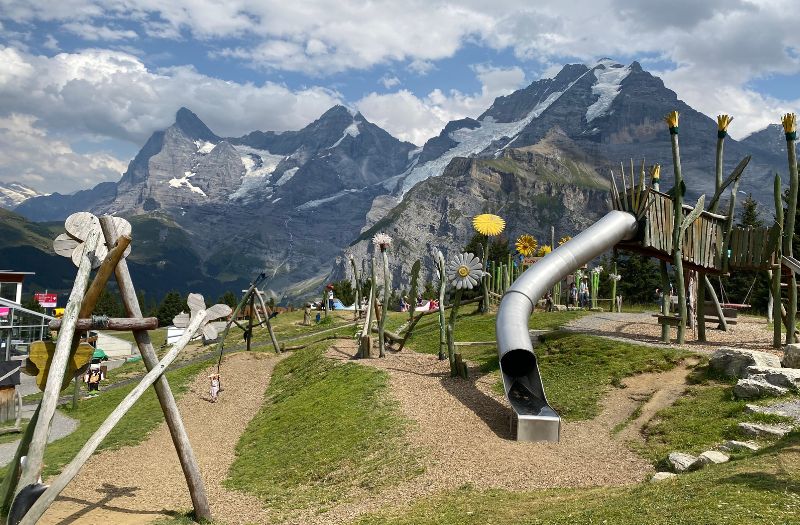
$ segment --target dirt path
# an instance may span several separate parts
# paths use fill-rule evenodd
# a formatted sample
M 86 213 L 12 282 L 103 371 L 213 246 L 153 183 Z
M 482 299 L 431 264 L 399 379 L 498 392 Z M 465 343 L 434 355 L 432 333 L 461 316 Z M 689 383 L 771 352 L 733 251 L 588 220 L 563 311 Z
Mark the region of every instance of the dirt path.
M 639 343 L 660 347 L 675 347 L 676 329 L 671 328 L 671 343 L 666 345 L 660 341 L 661 328 L 652 315 L 656 311 L 637 313 L 594 313 L 574 320 L 565 325 L 563 329 L 582 332 L 589 332 L 597 336 L 626 341 L 635 341 Z M 744 349 L 770 352 L 782 356 L 782 350 L 772 349 L 772 331 L 765 318 L 743 315 L 738 317 L 738 323 L 730 326 L 727 332 L 718 330 L 715 323 L 707 323 L 706 328 L 707 343 L 696 341 L 696 331 L 687 328 L 685 344 L 681 347 L 695 351 L 710 353 L 721 347 L 731 346 Z
M 626 389 L 613 389 L 604 399 L 601 414 L 591 421 L 562 423 L 561 443 L 526 443 L 514 441 L 510 428 L 510 409 L 504 397 L 496 395 L 491 388 L 496 379 L 495 375 L 481 376 L 476 368 L 470 368 L 470 381 L 450 378 L 447 361 L 440 361 L 434 356 L 405 350 L 382 359 L 360 360 L 361 364 L 385 370 L 389 375 L 392 394 L 399 402 L 402 413 L 416 424 L 409 435 L 412 446 L 423 451 L 424 474 L 391 490 L 391 505 L 402 505 L 422 496 L 441 490 L 451 490 L 467 483 L 481 489 L 498 488 L 516 490 L 556 487 L 617 486 L 643 481 L 653 470 L 651 465 L 628 448 L 623 441 L 659 409 L 673 402 L 685 387 L 687 368 L 683 366 L 662 374 L 647 374 L 628 379 Z M 320 523 L 340 523 L 366 512 L 375 511 L 387 505 L 386 498 L 364 494 L 353 502 L 336 508 L 315 520 Z M 642 416 L 629 425 L 624 436 L 612 435 L 611 429 L 625 421 L 650 393 L 652 398 L 642 411 Z M 349 341 L 341 341 L 332 346 L 328 353 L 329 358 L 344 360 L 355 354 L 355 345 Z
M 79 523 L 83 525 L 138 524 L 146 523 L 192 508 L 180 466 L 166 424 L 161 424 L 145 441 L 136 446 L 101 453 L 93 457 L 44 516 L 40 524 L 60 524 Z M 208 380 L 205 373 L 200 374 L 178 403 L 205 482 L 213 515 L 222 519 L 227 524 L 266 523 L 268 519 L 259 500 L 253 496 L 231 491 L 221 486 L 234 457 L 235 446 L 241 434 L 262 405 L 263 397 L 278 357 L 259 353 L 230 355 L 223 363 L 222 371 L 225 390 L 216 404 L 208 402 Z

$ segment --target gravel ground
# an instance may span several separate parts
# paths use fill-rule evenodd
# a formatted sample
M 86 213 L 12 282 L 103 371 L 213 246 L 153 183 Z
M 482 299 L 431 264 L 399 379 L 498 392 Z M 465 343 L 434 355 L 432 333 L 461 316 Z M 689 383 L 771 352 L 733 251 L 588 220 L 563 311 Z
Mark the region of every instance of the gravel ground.
M 651 311 L 643 313 L 599 313 L 585 316 L 572 321 L 565 326 L 566 330 L 585 332 L 620 340 L 631 341 L 662 347 L 666 346 L 679 347 L 675 342 L 667 345 L 660 342 L 661 328 Z M 728 332 L 717 330 L 714 324 L 707 323 L 706 328 L 707 342 L 703 343 L 696 341 L 696 332 L 687 328 L 685 344 L 681 347 L 700 352 L 709 353 L 721 347 L 733 347 L 770 352 L 782 356 L 782 350 L 772 348 L 772 330 L 764 318 L 751 316 L 739 316 L 737 325 L 731 325 Z M 676 330 L 673 326 L 671 330 L 672 341 L 676 339 Z
M 317 523 L 344 523 L 366 512 L 373 512 L 390 506 L 402 506 L 422 496 L 468 484 L 482 489 L 497 488 L 517 490 L 557 487 L 617 486 L 640 482 L 653 472 L 651 465 L 629 449 L 624 442 L 628 435 L 613 436 L 611 431 L 618 423 L 626 421 L 643 400 L 652 396 L 640 419 L 671 403 L 684 389 L 687 370 L 684 366 L 663 374 L 647 374 L 626 380 L 628 388 L 611 390 L 604 400 L 601 415 L 590 421 L 562 423 L 560 444 L 514 442 L 510 427 L 510 409 L 504 397 L 494 394 L 490 387 L 497 380 L 495 375 L 481 376 L 476 367 L 470 368 L 470 381 L 450 378 L 447 361 L 440 361 L 434 356 L 404 350 L 381 359 L 359 360 L 360 364 L 385 370 L 389 374 L 392 393 L 405 417 L 415 422 L 410 433 L 411 446 L 422 454 L 425 473 L 392 489 L 388 504 L 386 495 L 356 494 L 351 499 L 354 503 L 344 504 L 313 520 Z M 347 359 L 355 353 L 355 345 L 348 341 L 336 342 L 327 355 L 334 359 Z M 632 426 L 637 429 L 646 422 L 638 420 Z
M 162 423 L 147 439 L 136 446 L 94 455 L 40 521 L 40 524 L 62 524 L 75 523 L 96 525 L 147 523 L 175 512 L 184 512 L 192 507 L 180 466 L 166 424 Z M 226 489 L 221 485 L 234 458 L 235 445 L 246 426 L 259 409 L 273 369 L 279 358 L 270 355 L 241 353 L 228 356 L 222 366 L 223 391 L 217 403 L 209 403 L 207 372 L 199 374 L 188 392 L 179 400 L 179 407 L 204 479 L 213 515 L 230 525 L 269 522 L 259 500 L 253 496 Z

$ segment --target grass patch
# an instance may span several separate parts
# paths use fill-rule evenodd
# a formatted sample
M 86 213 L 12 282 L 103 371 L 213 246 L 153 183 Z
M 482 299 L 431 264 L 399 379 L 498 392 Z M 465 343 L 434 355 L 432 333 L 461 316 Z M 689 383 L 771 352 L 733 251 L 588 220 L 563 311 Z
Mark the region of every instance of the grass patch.
M 797 509 L 800 503 L 800 433 L 794 432 L 777 445 L 745 460 L 731 462 L 680 476 L 677 480 L 658 483 L 645 483 L 627 488 L 609 488 L 515 492 L 497 490 L 481 491 L 463 487 L 432 498 L 426 498 L 409 508 L 363 517 L 358 525 L 474 525 L 489 523 L 496 525 L 580 525 L 597 524 L 632 525 L 685 525 L 694 524 L 715 525 L 767 525 L 797 523 Z
M 58 474 L 63 466 L 69 462 L 118 404 L 135 386 L 136 384 L 102 392 L 99 396 L 79 401 L 77 408 L 73 410 L 70 404 L 60 409 L 66 415 L 80 421 L 77 429 L 71 434 L 48 445 L 45 454 L 45 467 L 43 477 Z M 139 400 L 101 444 L 97 450 L 114 449 L 134 445 L 144 440 L 149 432 L 163 421 L 163 414 L 153 389 L 151 387 Z M 209 365 L 210 361 L 204 361 L 167 373 L 171 388 L 177 398 L 187 390 L 195 375 Z M 0 472 L 0 477 L 5 476 L 5 466 Z
M 229 471 L 228 487 L 254 493 L 279 515 L 291 513 L 294 509 L 313 508 L 323 512 L 329 505 L 347 498 L 352 489 L 376 490 L 420 473 L 419 463 L 404 441 L 404 431 L 408 422 L 401 417 L 387 392 L 388 375 L 381 371 L 353 363 L 338 363 L 323 357 L 327 344 L 316 344 L 296 352 L 276 366 L 263 408 L 251 422 L 237 445 L 237 457 Z
M 649 347 L 580 334 L 557 334 L 542 341 L 537 348 L 540 369 L 549 401 L 562 417 L 568 420 L 591 419 L 599 413 L 599 401 L 608 386 L 619 385 L 622 378 L 642 373 L 666 371 L 672 368 L 683 359 L 689 356 L 690 352 Z

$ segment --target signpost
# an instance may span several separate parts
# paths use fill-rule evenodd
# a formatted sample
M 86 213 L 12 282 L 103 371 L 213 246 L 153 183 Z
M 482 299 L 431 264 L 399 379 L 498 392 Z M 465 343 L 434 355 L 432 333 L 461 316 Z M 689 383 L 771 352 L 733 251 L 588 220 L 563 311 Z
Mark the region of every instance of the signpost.
M 34 293 L 34 300 L 38 302 L 43 308 L 55 308 L 57 304 L 57 294 L 45 293 Z

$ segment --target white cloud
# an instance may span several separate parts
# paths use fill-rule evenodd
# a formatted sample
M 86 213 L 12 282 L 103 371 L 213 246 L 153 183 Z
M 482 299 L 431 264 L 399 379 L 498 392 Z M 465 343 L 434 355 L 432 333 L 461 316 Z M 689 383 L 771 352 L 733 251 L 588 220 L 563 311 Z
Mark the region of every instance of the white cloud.
M 356 106 L 366 118 L 382 127 L 400 139 L 421 145 L 428 139 L 437 135 L 448 121 L 462 118 L 466 116 L 477 117 L 488 108 L 496 97 L 508 94 L 521 87 L 525 80 L 525 74 L 520 67 L 502 68 L 482 64 L 472 66 L 481 85 L 480 93 L 466 94 L 454 89 L 446 93 L 437 88 L 421 99 L 408 90 L 402 90 L 387 94 L 370 93 L 357 102 Z
M 134 31 L 129 29 L 118 29 L 107 26 L 98 26 L 87 23 L 73 23 L 62 24 L 62 29 L 66 30 L 88 41 L 114 41 L 137 38 L 138 34 Z
M 46 129 L 74 140 L 96 137 L 122 139 L 140 146 L 154 130 L 166 128 L 173 122 L 175 111 L 183 105 L 192 109 L 218 134 L 225 136 L 237 136 L 256 129 L 279 130 L 300 129 L 342 99 L 337 93 L 324 88 L 310 87 L 296 91 L 269 81 L 261 85 L 236 83 L 206 76 L 187 66 L 176 67 L 153 71 L 149 69 L 135 56 L 119 51 L 91 49 L 75 53 L 62 53 L 52 57 L 30 55 L 9 47 L 0 47 L 0 116 L 7 116 L 13 112 L 34 115 Z
M 12 114 L 0 118 L 0 180 L 7 182 L 18 181 L 44 192 L 70 192 L 78 188 L 86 188 L 103 181 L 118 180 L 128 164 L 108 153 L 100 152 L 86 154 L 76 153 L 68 143 L 48 136 L 46 132 L 37 126 L 35 117 L 28 115 Z
M 390 89 L 397 86 L 401 84 L 400 79 L 393 75 L 389 75 L 387 74 L 380 78 L 379 81 L 386 89 Z

